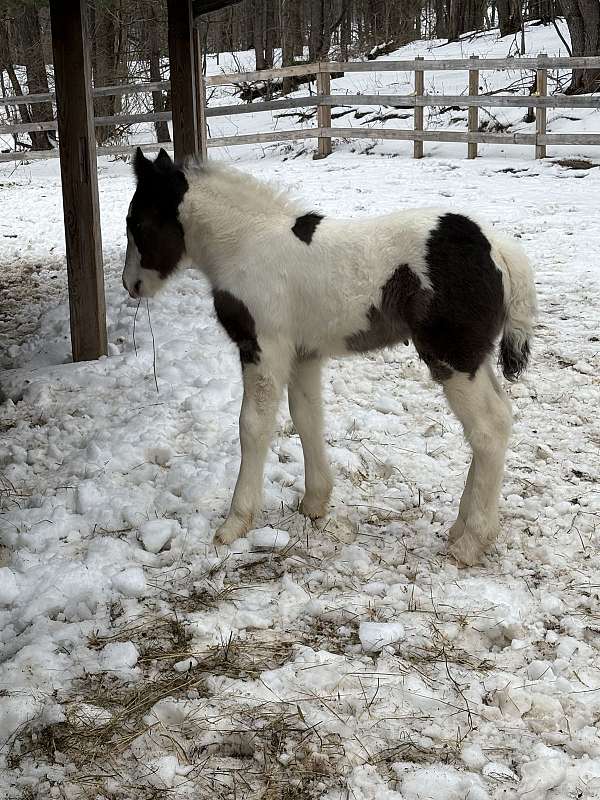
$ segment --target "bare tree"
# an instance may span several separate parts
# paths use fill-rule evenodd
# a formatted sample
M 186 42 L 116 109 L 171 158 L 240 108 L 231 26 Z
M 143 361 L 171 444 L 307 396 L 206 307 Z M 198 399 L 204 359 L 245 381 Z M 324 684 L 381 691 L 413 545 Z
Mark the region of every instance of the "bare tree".
M 501 37 L 517 33 L 521 30 L 523 18 L 521 4 L 520 0 L 497 0 L 498 19 Z
M 571 40 L 572 56 L 596 56 L 600 54 L 600 0 L 561 0 L 562 9 L 564 12 Z M 566 92 L 572 94 L 594 91 L 600 88 L 600 70 L 596 69 L 588 70 L 573 70 L 571 83 Z

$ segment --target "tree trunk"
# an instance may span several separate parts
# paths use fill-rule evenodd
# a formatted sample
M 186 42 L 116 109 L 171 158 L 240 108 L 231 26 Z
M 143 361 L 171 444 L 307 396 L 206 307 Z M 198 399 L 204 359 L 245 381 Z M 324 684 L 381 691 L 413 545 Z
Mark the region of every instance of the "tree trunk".
M 352 10 L 350 0 L 345 0 L 346 5 L 345 12 L 342 17 L 340 32 L 340 48 L 342 60 L 347 61 L 349 56 L 349 48 L 351 44 L 352 18 Z
M 435 0 L 435 37 L 441 39 L 448 37 L 448 24 L 446 8 L 444 0 Z
M 162 76 L 160 66 L 160 41 L 158 23 L 159 22 L 156 7 L 152 4 L 149 9 L 149 21 L 148 36 L 150 80 L 153 82 L 162 81 Z M 154 124 L 158 142 L 170 142 L 171 139 L 167 121 L 156 121 Z M 165 111 L 165 102 L 163 93 L 160 91 L 152 92 L 153 106 L 153 112 L 158 113 Z
M 500 33 L 501 37 L 517 33 L 521 30 L 522 22 L 522 16 L 520 0 L 497 0 L 497 5 Z
M 274 63 L 274 52 L 276 41 L 278 37 L 275 9 L 275 0 L 264 0 L 265 4 L 265 54 L 264 58 L 266 68 L 269 69 L 273 67 Z
M 255 52 L 256 70 L 266 69 L 265 58 L 265 0 L 252 0 L 251 7 L 253 14 L 253 44 Z
M 324 15 L 323 0 L 310 0 L 310 24 L 309 47 L 309 62 L 318 61 L 323 45 L 323 33 Z
M 26 73 L 28 92 L 31 94 L 48 93 L 49 89 L 42 45 L 40 24 L 37 9 L 33 6 L 28 5 L 23 7 L 23 11 L 19 23 L 23 47 L 23 55 Z M 32 104 L 30 111 L 31 121 L 36 122 L 47 122 L 53 120 L 53 109 L 51 103 Z M 33 150 L 49 150 L 53 147 L 49 138 L 49 132 L 29 132 Z
M 282 0 L 281 5 L 281 35 L 282 57 L 282 66 L 284 67 L 293 65 L 295 61 L 294 44 L 294 32 L 292 26 L 292 6 L 295 0 Z M 282 89 L 283 94 L 288 94 L 292 89 L 293 84 L 290 78 L 283 78 Z
M 117 34 L 116 10 L 106 6 L 101 0 L 96 0 L 95 17 L 92 58 L 94 87 L 100 87 L 114 85 L 117 79 L 117 71 L 118 55 L 116 46 Z M 94 103 L 95 116 L 110 116 L 114 114 L 116 109 L 116 101 L 115 96 L 105 96 L 95 98 Z M 112 125 L 96 127 L 96 139 L 98 144 L 102 144 L 112 137 L 116 128 Z
M 0 20 L 0 69 L 6 70 L 12 87 L 13 93 L 20 96 L 25 94 L 19 80 L 14 67 L 10 36 L 6 20 Z M 32 131 L 27 134 L 31 141 L 32 149 L 37 150 L 38 149 L 43 150 L 51 148 L 46 132 L 34 132 Z M 33 121 L 30 109 L 26 104 L 20 104 L 17 106 L 22 124 L 28 124 Z M 39 119 L 36 121 L 49 121 L 53 119 L 51 105 L 45 120 Z M 30 107 L 35 110 L 35 104 Z
M 571 39 L 572 56 L 596 56 L 600 54 L 600 0 L 561 0 L 562 8 L 564 12 Z M 574 94 L 596 91 L 600 86 L 600 70 L 579 70 L 573 70 L 571 83 L 565 93 Z
M 448 28 L 447 33 L 448 40 L 451 41 L 458 39 L 464 33 L 475 30 L 481 30 L 484 25 L 484 20 L 486 5 L 485 0 L 448 0 L 447 11 Z

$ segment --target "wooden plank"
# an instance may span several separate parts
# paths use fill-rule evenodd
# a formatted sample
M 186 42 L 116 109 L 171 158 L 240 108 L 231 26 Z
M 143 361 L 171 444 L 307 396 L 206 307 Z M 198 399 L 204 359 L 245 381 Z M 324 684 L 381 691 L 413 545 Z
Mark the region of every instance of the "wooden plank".
M 206 86 L 215 86 L 264 81 L 268 79 L 315 74 L 319 71 L 319 62 L 315 62 L 310 64 L 302 64 L 286 67 L 241 73 L 229 73 L 220 75 L 206 76 Z M 332 72 L 327 66 L 326 71 Z
M 330 96 L 331 88 L 331 80 L 329 72 L 321 71 L 317 73 L 317 94 L 320 96 Z M 331 106 L 319 104 L 317 107 L 317 124 L 319 128 L 326 128 L 331 127 Z M 324 158 L 331 154 L 331 137 L 319 136 L 318 141 L 318 151 L 313 158 Z
M 0 135 L 11 134 L 26 133 L 30 131 L 39 131 L 58 130 L 58 124 L 55 120 L 51 122 L 39 122 L 21 123 L 6 125 L 0 125 Z
M 154 112 L 135 114 L 119 114 L 102 117 L 95 117 L 94 122 L 96 127 L 109 124 L 118 125 L 124 125 L 137 123 L 161 121 L 171 121 L 172 115 L 170 111 L 163 111 L 161 112 Z
M 87 0 L 50 0 L 50 12 L 52 32 L 58 123 L 69 293 L 71 336 L 74 361 L 95 359 L 107 353 L 107 340 L 95 140 L 93 124 L 93 102 L 91 92 L 90 48 L 87 29 Z
M 97 147 L 96 151 L 97 157 L 106 156 L 133 154 L 140 145 L 145 153 L 152 152 L 157 152 L 162 148 L 168 150 L 172 148 L 172 143 L 160 143 L 152 142 L 139 145 L 118 145 L 101 147 Z M 22 151 L 7 153 L 0 153 L 0 162 L 21 161 L 25 162 L 37 160 L 43 160 L 60 157 L 58 148 L 50 151 Z
M 423 141 L 454 142 L 471 142 L 498 144 L 535 144 L 537 135 L 516 133 L 512 134 L 486 133 L 482 132 L 472 133 L 453 131 L 429 130 L 418 132 L 413 130 L 360 128 L 331 128 L 327 132 L 333 137 L 353 139 L 357 138 L 401 140 L 411 141 L 417 138 Z
M 208 135 L 206 121 L 206 95 L 203 71 L 203 66 L 201 34 L 198 24 L 194 30 L 194 34 L 193 38 L 194 44 L 195 83 L 196 99 L 197 131 L 199 152 L 198 152 L 199 158 L 203 161 L 207 161 L 207 141 Z
M 546 158 L 546 145 L 540 143 L 539 138 L 546 133 L 547 115 L 546 107 L 538 107 L 536 113 L 536 132 L 538 139 L 535 149 L 535 155 L 536 159 Z M 536 91 L 539 98 L 545 98 L 547 94 L 547 68 L 543 65 L 548 55 L 540 53 L 537 58 L 543 64 L 536 71 Z
M 418 99 L 424 95 L 424 71 L 417 67 L 414 73 L 415 98 L 415 103 L 418 103 Z M 424 107 L 417 104 L 414 110 L 414 128 L 415 132 L 422 132 L 424 127 Z M 423 158 L 423 140 L 415 137 L 413 145 L 413 158 L 418 159 Z M 420 63 L 424 60 L 423 57 L 416 57 L 416 61 Z
M 224 106 L 214 106 L 206 109 L 206 117 L 229 116 L 233 116 L 241 114 L 258 113 L 279 110 L 310 107 L 315 107 L 321 104 L 321 98 L 313 95 L 296 98 L 261 102 L 245 104 L 231 104 Z M 346 105 L 347 104 L 338 102 L 346 96 L 341 95 L 333 96 L 329 95 L 324 98 L 328 106 Z
M 300 130 L 277 131 L 255 134 L 245 134 L 226 137 L 215 137 L 208 140 L 208 147 L 232 146 L 246 144 L 275 142 L 279 141 L 294 140 L 300 140 L 313 138 L 317 138 L 323 134 L 323 129 L 314 127 Z M 326 135 L 331 135 L 332 129 L 326 129 Z
M 92 88 L 92 94 L 94 97 L 130 94 L 147 93 L 154 91 L 166 91 L 170 89 L 170 81 L 161 81 L 144 83 L 126 84 L 104 87 Z M 0 97 L 0 106 L 7 106 L 23 104 L 32 105 L 47 102 L 55 102 L 55 96 L 54 92 L 39 94 L 30 94 L 4 97 Z
M 539 144 L 550 145 L 550 144 L 561 145 L 600 145 L 600 134 L 569 134 L 551 134 L 539 135 L 537 138 Z
M 111 86 L 94 88 L 92 91 L 93 97 L 132 94 L 144 94 L 151 93 L 155 91 L 168 91 L 171 87 L 170 81 L 156 81 L 153 82 L 115 85 Z
M 198 155 L 199 150 L 196 108 L 195 73 L 193 50 L 193 27 L 191 7 L 191 0 L 167 0 L 168 22 L 168 38 L 170 69 L 173 136 L 175 159 L 182 162 L 186 157 Z
M 356 62 L 327 62 L 326 69 L 332 72 L 373 72 L 404 71 L 411 72 L 417 69 L 437 71 L 459 70 L 468 69 L 473 66 L 472 58 L 464 59 L 427 59 L 417 63 L 413 60 L 395 60 Z M 486 59 L 480 58 L 477 66 L 481 70 L 530 70 L 535 71 L 538 67 L 538 58 L 522 58 Z M 587 57 L 549 57 L 545 63 L 548 69 L 562 68 L 567 69 L 580 68 L 595 69 L 600 68 L 600 56 L 591 56 Z
M 575 96 L 559 94 L 542 97 L 519 95 L 480 95 L 472 98 L 467 95 L 430 95 L 426 94 L 422 96 L 377 94 L 373 95 L 340 95 L 327 96 L 320 99 L 320 103 L 335 106 L 374 105 L 401 108 L 410 108 L 415 106 L 432 107 L 442 106 L 475 107 L 523 107 L 600 108 L 600 95 L 584 96 Z
M 171 121 L 171 112 L 161 112 L 137 114 L 120 114 L 94 118 L 94 124 L 96 127 L 109 124 L 120 125 L 146 122 L 163 121 Z M 53 122 L 35 123 L 21 123 L 13 125 L 0 126 L 0 134 L 8 134 L 32 131 L 55 130 L 58 128 L 58 123 L 54 121 Z
M 469 95 L 471 99 L 479 94 L 479 70 L 472 67 L 469 71 Z M 474 106 L 470 106 L 468 112 L 468 129 L 470 133 L 475 133 L 478 131 L 479 119 L 478 107 Z M 468 144 L 468 159 L 474 159 L 477 157 L 478 149 L 477 143 L 470 141 Z M 477 58 L 475 55 L 472 60 Z

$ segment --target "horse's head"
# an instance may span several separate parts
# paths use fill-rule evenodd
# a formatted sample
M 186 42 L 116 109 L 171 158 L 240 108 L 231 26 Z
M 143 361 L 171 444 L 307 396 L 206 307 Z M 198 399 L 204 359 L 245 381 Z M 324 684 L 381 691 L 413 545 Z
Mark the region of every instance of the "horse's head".
M 154 163 L 146 158 L 139 147 L 134 158 L 134 169 L 137 180 L 137 186 L 127 214 L 127 236 L 128 240 L 123 278 L 123 284 L 133 298 L 153 296 L 161 288 L 163 281 L 174 272 L 185 256 L 184 232 L 178 217 L 178 208 L 188 188 L 188 184 L 182 169 L 175 165 L 165 150 L 161 149 Z

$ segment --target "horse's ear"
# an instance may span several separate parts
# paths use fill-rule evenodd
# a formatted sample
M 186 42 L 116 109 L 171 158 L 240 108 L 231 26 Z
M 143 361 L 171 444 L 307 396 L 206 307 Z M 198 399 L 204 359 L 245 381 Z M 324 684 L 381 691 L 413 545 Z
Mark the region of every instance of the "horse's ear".
M 167 168 L 172 166 L 173 162 L 169 155 L 164 148 L 161 148 L 156 159 L 154 163 L 158 167 L 163 168 Z
M 138 147 L 135 154 L 133 165 L 135 174 L 138 181 L 142 180 L 146 176 L 152 172 L 153 162 L 146 158 L 140 147 Z

